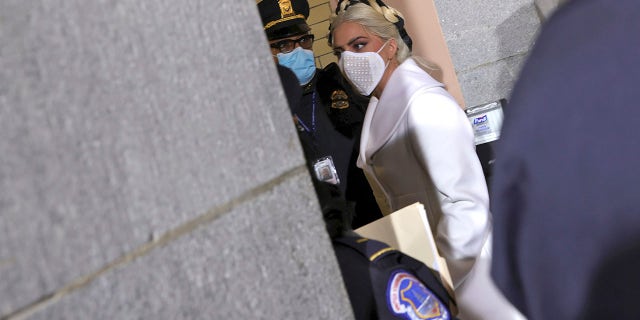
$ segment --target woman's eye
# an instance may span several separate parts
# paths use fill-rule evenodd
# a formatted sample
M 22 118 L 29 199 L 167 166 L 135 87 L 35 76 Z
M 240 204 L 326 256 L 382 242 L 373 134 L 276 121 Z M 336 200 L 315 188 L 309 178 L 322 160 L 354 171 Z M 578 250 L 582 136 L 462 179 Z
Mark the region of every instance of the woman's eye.
M 359 50 L 362 49 L 365 45 L 366 47 L 366 43 L 357 43 L 352 46 L 357 50 Z

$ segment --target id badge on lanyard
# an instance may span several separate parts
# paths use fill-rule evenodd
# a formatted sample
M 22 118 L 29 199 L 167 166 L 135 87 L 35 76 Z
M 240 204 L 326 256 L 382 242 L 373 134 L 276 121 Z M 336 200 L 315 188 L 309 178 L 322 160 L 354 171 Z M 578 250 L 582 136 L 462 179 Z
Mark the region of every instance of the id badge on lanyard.
M 319 181 L 326 182 L 337 186 L 340 182 L 334 163 L 331 156 L 327 156 L 317 159 L 313 164 L 314 172 L 316 177 Z

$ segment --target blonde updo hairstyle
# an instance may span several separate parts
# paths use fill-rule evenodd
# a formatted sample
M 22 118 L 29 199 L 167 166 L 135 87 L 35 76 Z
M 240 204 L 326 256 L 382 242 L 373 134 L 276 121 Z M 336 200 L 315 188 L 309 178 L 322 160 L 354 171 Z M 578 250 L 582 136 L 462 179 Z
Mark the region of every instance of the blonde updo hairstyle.
M 396 25 L 403 17 L 401 13 L 392 7 L 384 6 L 380 6 L 376 0 L 368 0 L 354 1 L 344 0 L 339 2 L 336 10 L 337 14 L 332 14 L 330 21 L 329 37 L 330 41 L 329 45 L 333 47 L 333 31 L 340 25 L 345 22 L 353 22 L 361 25 L 369 32 L 379 37 L 384 41 L 392 38 L 396 41 L 398 49 L 396 54 L 396 58 L 399 64 L 403 63 L 407 58 L 412 57 L 419 66 L 428 73 L 432 73 L 438 69 L 435 65 L 420 57 L 412 56 L 412 52 L 408 45 L 404 42 Z M 368 5 L 363 3 L 367 1 Z
M 411 52 L 409 48 L 402 39 L 397 28 L 394 24 L 399 21 L 398 17 L 402 17 L 400 13 L 395 9 L 386 6 L 382 7 L 377 4 L 375 0 L 368 5 L 361 3 L 356 3 L 349 5 L 349 1 L 340 1 L 337 15 L 332 15 L 331 19 L 330 30 L 331 36 L 337 26 L 345 22 L 353 22 L 362 25 L 366 30 L 379 37 L 384 41 L 392 38 L 396 41 L 398 49 L 396 56 L 399 63 L 401 63 L 411 56 Z

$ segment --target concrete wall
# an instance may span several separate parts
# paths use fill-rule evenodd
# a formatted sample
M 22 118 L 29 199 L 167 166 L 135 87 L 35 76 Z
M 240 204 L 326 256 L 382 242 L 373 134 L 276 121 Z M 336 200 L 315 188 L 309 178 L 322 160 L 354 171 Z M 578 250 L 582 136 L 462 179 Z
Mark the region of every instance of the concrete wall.
M 494 101 L 504 98 L 508 100 L 522 65 L 533 45 L 541 24 L 568 0 L 484 0 L 481 5 L 475 2 L 465 2 L 441 0 L 434 0 L 437 7 L 441 25 L 445 36 L 467 107 Z
M 351 312 L 313 191 L 281 87 L 269 84 L 279 83 L 254 2 L 248 1 L 116 1 L 27 1 L 11 0 L 0 3 L 0 248 L 0 319 L 79 319 L 350 319 Z
M 522 65 L 533 43 L 541 22 L 535 5 L 532 0 L 512 0 L 508 1 L 496 0 L 483 1 L 481 5 L 471 2 L 455 2 L 443 0 L 435 0 L 438 11 L 443 32 L 447 41 L 459 81 L 465 98 L 466 106 L 471 106 L 509 97 L 514 83 Z

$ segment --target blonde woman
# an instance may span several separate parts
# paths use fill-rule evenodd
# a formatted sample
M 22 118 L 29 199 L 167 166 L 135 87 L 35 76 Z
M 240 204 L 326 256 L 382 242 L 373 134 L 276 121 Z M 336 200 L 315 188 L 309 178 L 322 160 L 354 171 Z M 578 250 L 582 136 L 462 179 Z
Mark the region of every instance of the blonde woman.
M 339 1 L 330 29 L 330 41 L 345 76 L 361 94 L 371 96 L 363 125 L 358 164 L 365 172 L 383 213 L 387 214 L 419 201 L 425 205 L 439 251 L 446 260 L 453 280 L 462 319 L 519 319 L 519 315 L 494 288 L 486 268 L 489 264 L 491 223 L 487 186 L 475 149 L 473 132 L 465 114 L 443 85 L 429 75 L 430 67 L 419 58 L 411 56 L 410 41 L 403 27 L 403 19 L 399 12 L 378 0 L 364 1 Z

